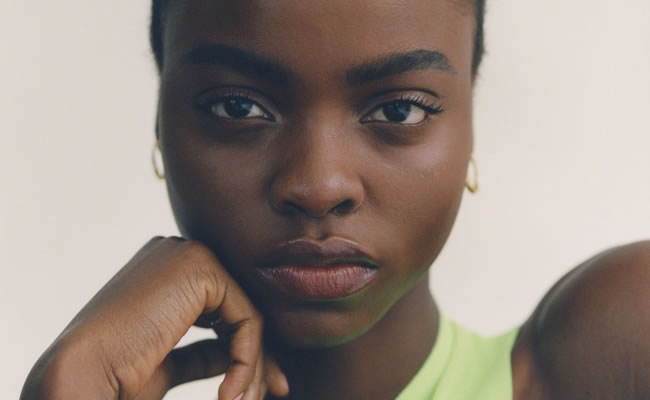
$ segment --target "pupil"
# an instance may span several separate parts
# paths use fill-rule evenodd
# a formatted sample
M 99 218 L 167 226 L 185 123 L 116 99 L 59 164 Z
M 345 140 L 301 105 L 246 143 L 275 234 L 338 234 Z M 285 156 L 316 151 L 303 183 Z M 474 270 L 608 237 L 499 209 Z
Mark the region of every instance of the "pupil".
M 388 121 L 395 122 L 402 122 L 406 120 L 410 114 L 412 105 L 409 102 L 400 101 L 388 104 L 383 107 L 383 111 Z
M 248 116 L 253 106 L 253 103 L 247 101 L 239 98 L 231 98 L 226 100 L 224 106 L 225 110 L 230 117 L 235 118 L 243 118 Z

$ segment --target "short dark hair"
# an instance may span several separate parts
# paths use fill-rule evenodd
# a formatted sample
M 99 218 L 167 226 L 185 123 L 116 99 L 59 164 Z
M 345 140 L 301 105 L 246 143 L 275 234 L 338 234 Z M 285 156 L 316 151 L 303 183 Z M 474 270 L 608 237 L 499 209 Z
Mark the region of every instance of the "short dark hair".
M 152 0 L 150 31 L 150 41 L 151 47 L 158 70 L 162 70 L 164 58 L 163 49 L 163 35 L 166 9 L 168 4 L 168 0 Z M 477 74 L 485 51 L 484 42 L 484 26 L 485 6 L 486 0 L 470 0 L 473 4 L 476 23 L 475 38 L 472 65 L 472 74 L 474 78 Z

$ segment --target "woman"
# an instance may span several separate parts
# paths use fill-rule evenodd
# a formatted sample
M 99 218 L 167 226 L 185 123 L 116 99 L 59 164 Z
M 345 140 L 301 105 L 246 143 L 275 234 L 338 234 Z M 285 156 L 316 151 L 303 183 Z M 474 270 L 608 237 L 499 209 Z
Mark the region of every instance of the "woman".
M 607 251 L 576 268 L 553 288 L 523 327 L 491 340 L 476 338 L 441 315 L 428 288 L 428 269 L 439 253 L 451 229 L 465 188 L 474 189 L 474 181 L 465 181 L 472 158 L 472 89 L 481 56 L 483 2 L 449 0 L 361 1 L 204 2 L 191 0 L 180 3 L 154 2 L 153 45 L 160 70 L 160 96 L 156 136 L 163 155 L 170 200 L 183 238 L 154 238 L 84 308 L 34 366 L 23 391 L 23 398 L 159 398 L 174 385 L 226 372 L 219 399 L 252 399 L 287 396 L 298 399 L 489 398 L 540 399 L 641 399 L 650 397 L 650 362 L 649 333 L 650 243 L 639 243 Z M 175 344 L 193 323 L 215 328 L 220 338 L 172 351 Z

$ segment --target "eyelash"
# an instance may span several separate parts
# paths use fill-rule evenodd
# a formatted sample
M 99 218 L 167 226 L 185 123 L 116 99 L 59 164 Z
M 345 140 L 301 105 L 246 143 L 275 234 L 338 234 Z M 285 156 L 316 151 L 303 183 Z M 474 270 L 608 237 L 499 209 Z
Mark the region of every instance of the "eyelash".
M 396 101 L 403 101 L 407 103 L 411 104 L 422 109 L 431 115 L 439 115 L 445 111 L 441 104 L 436 104 L 436 102 L 430 101 L 423 95 L 403 95 L 397 100 L 393 100 L 383 104 L 379 107 L 382 107 L 387 104 L 392 103 Z
M 203 111 L 209 115 L 213 115 L 212 109 L 214 105 L 222 101 L 233 98 L 241 99 L 254 104 L 262 110 L 263 110 L 268 120 L 274 122 L 276 118 L 266 108 L 252 98 L 249 90 L 238 88 L 230 88 L 225 93 L 214 96 L 206 96 L 197 102 L 198 107 Z M 383 107 L 398 102 L 405 102 L 420 108 L 430 116 L 439 115 L 445 111 L 442 105 L 434 101 L 428 100 L 426 96 L 415 94 L 405 94 L 393 99 L 383 102 L 374 108 L 362 118 L 362 123 L 371 115 Z M 370 120 L 365 123 L 376 122 L 380 122 Z M 398 122 L 393 124 L 400 125 Z
M 199 108 L 208 115 L 214 117 L 212 109 L 217 103 L 233 98 L 240 99 L 253 104 L 260 108 L 264 113 L 267 120 L 274 122 L 276 118 L 262 105 L 251 96 L 249 90 L 238 88 L 229 88 L 225 93 L 213 94 L 201 97 L 196 103 Z
M 408 94 L 410 95 L 402 95 L 397 99 L 392 100 L 384 102 L 377 107 L 376 106 L 370 114 L 389 104 L 397 102 L 405 102 L 418 107 L 425 111 L 428 115 L 439 115 L 445 111 L 441 104 L 437 104 L 436 102 L 428 100 L 424 95 Z

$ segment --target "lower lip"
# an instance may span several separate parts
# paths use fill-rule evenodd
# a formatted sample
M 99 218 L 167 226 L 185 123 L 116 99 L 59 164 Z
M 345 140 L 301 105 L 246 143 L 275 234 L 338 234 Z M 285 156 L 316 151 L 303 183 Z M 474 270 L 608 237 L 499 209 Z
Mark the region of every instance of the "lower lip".
M 262 269 L 261 273 L 271 284 L 285 294 L 291 297 L 305 299 L 333 299 L 347 297 L 360 291 L 368 285 L 375 277 L 376 269 L 358 265 L 335 265 L 333 266 L 285 266 Z

